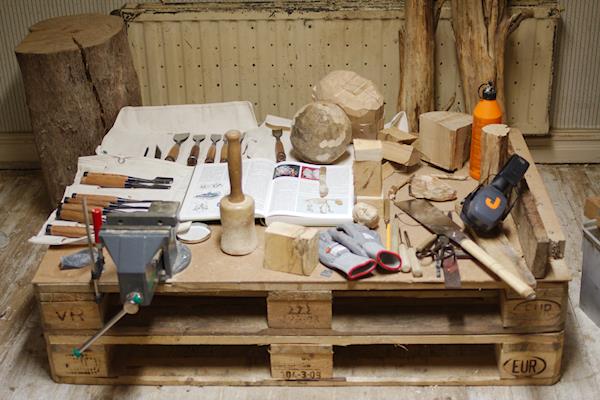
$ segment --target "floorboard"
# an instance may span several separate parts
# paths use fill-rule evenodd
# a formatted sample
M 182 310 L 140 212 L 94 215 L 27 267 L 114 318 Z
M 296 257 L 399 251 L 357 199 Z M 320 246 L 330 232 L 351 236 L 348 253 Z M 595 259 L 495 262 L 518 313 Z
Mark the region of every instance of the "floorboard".
M 200 387 L 86 386 L 56 384 L 50 379 L 43 338 L 41 333 L 39 312 L 34 305 L 33 294 L 29 282 L 46 248 L 28 244 L 27 239 L 39 228 L 49 211 L 41 177 L 38 171 L 0 171 L 0 366 L 0 399 L 149 399 L 175 398 L 180 399 L 275 399 L 279 400 L 306 399 L 415 399 L 474 400 L 497 399 L 516 400 L 535 399 L 546 400 L 595 398 L 600 388 L 600 329 L 593 324 L 578 307 L 581 269 L 581 241 L 582 205 L 586 196 L 600 193 L 600 165 L 543 165 L 539 168 L 567 237 L 566 260 L 574 275 L 569 294 L 571 303 L 567 318 L 567 333 L 563 379 L 555 385 L 548 387 L 417 387 L 373 388 L 274 388 Z

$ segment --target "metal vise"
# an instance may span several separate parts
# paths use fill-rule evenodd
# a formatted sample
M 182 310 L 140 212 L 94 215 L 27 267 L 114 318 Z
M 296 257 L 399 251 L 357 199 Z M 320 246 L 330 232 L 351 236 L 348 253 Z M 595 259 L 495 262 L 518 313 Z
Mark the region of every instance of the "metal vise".
M 117 212 L 107 215 L 107 219 L 100 231 L 99 236 L 103 244 L 107 249 L 117 268 L 121 300 L 124 304 L 134 296 L 138 299 L 140 306 L 148 306 L 151 302 L 158 282 L 166 280 L 176 273 L 184 269 L 189 264 L 191 257 L 189 249 L 176 241 L 177 212 L 180 202 L 153 201 L 148 211 L 140 212 Z

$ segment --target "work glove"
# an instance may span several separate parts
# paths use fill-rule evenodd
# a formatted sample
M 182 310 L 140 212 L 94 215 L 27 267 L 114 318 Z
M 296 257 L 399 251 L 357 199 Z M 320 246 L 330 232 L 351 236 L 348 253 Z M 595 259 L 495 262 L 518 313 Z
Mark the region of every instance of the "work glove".
M 400 256 L 396 253 L 385 249 L 377 232 L 368 228 L 361 224 L 349 223 L 338 226 L 336 233 L 331 235 L 334 240 L 342 244 L 352 251 L 354 254 L 365 255 L 375 260 L 380 267 L 389 272 L 397 272 L 401 269 L 402 263 Z
M 342 273 L 351 281 L 370 274 L 377 266 L 376 262 L 368 257 L 354 254 L 346 247 L 333 239 L 331 234 L 336 229 L 329 230 L 320 232 L 319 249 L 319 259 L 321 263 L 328 267 L 336 270 Z

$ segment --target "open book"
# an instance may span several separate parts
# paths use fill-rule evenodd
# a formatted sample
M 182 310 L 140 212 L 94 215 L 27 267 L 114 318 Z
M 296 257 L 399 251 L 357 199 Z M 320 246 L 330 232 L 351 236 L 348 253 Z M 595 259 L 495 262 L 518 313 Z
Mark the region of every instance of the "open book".
M 268 225 L 275 220 L 309 226 L 328 226 L 352 221 L 352 210 L 354 202 L 353 178 L 351 166 L 323 166 L 326 170 L 325 181 L 327 194 L 322 198 L 323 191 L 320 187 L 320 166 L 296 162 L 285 162 L 277 163 L 264 159 L 243 160 L 242 188 L 245 194 L 253 197 L 255 202 L 255 217 L 265 218 Z M 196 166 L 178 217 L 182 221 L 192 220 L 201 221 L 220 220 L 219 200 L 230 192 L 228 172 L 226 163 L 210 164 L 203 163 Z

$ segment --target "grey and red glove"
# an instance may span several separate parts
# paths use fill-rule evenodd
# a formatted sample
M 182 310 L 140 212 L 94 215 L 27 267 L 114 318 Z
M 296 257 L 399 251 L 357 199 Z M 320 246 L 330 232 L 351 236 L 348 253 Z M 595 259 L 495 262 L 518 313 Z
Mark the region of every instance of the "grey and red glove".
M 375 269 L 377 265 L 375 261 L 365 256 L 355 254 L 342 244 L 335 241 L 332 237 L 332 233 L 336 232 L 334 228 L 329 230 L 320 232 L 319 249 L 319 259 L 321 263 L 328 267 L 336 270 L 342 273 L 350 280 L 354 280 L 370 274 Z
M 402 263 L 400 256 L 396 253 L 385 249 L 377 232 L 368 228 L 361 224 L 349 223 L 338 226 L 336 233 L 332 233 L 333 239 L 350 249 L 354 254 L 365 255 L 375 260 L 380 267 L 389 272 L 397 272 L 401 269 Z

